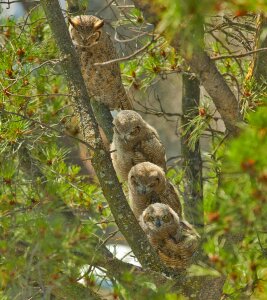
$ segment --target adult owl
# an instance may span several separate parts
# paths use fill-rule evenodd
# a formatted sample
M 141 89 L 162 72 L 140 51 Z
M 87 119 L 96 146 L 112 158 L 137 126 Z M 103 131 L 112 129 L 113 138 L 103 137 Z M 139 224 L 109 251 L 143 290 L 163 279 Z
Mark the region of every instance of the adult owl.
M 109 36 L 103 28 L 104 21 L 92 15 L 80 15 L 69 19 L 69 32 L 74 45 L 79 56 L 82 74 L 86 84 L 89 95 L 94 99 L 103 103 L 108 106 L 110 110 L 119 109 L 131 109 L 131 104 L 122 84 L 120 69 L 118 62 L 115 62 L 104 65 L 94 65 L 97 63 L 103 63 L 117 58 L 116 51 L 114 46 Z

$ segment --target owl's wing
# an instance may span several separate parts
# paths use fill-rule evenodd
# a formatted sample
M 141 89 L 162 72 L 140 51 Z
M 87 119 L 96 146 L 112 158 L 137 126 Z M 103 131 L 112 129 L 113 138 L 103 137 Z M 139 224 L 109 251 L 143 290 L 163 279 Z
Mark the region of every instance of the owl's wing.
M 148 161 L 157 165 L 161 167 L 166 171 L 166 164 L 165 149 L 163 145 L 156 134 L 153 133 L 149 139 L 141 141 L 137 148 L 136 147 L 137 152 L 140 152 L 139 156 L 139 160 L 141 156 L 142 158 L 142 162 L 147 161 Z
M 187 256 L 183 258 L 178 256 L 169 256 L 164 253 L 165 252 L 159 251 L 158 252 L 159 256 L 161 260 L 166 266 L 176 269 L 184 269 L 189 265 L 190 261 Z
M 183 234 L 186 235 L 193 235 L 197 237 L 198 238 L 200 238 L 200 235 L 198 233 L 190 223 L 185 220 L 181 220 L 180 223 L 180 225 L 182 229 Z
M 192 254 L 196 251 L 199 245 L 200 241 L 200 236 L 192 226 L 192 225 L 185 221 L 181 221 L 180 224 L 182 227 L 182 243 L 183 243 L 185 248 L 189 250 Z
M 167 180 L 167 185 L 166 190 L 164 193 L 161 198 L 162 203 L 169 205 L 178 215 L 181 219 L 182 217 L 182 207 L 181 203 L 179 199 L 178 193 L 173 185 L 168 181 Z
M 167 265 L 173 268 L 182 269 L 186 268 L 190 263 L 191 258 L 193 253 L 183 242 L 176 243 L 173 239 L 169 238 L 168 237 L 165 241 L 165 245 L 158 251 L 158 253 L 162 261 Z

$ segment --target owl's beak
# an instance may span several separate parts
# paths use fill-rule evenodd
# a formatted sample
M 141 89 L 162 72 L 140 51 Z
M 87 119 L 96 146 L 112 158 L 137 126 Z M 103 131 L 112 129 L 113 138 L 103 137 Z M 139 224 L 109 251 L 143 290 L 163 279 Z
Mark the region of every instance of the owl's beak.
M 147 193 L 146 187 L 144 186 L 139 186 L 137 189 L 139 194 L 144 195 Z
M 155 223 L 156 227 L 161 227 L 161 220 L 157 218 L 156 217 Z

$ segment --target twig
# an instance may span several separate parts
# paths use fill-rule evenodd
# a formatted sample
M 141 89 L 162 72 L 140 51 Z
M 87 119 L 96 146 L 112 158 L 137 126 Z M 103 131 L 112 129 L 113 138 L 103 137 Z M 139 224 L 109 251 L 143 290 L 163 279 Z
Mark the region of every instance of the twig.
M 119 62 L 128 60 L 135 57 L 136 56 L 140 53 L 147 49 L 149 46 L 155 42 L 155 39 L 152 39 L 151 41 L 141 48 L 132 54 L 131 55 L 116 59 L 108 61 L 101 63 L 96 63 L 93 65 L 97 66 L 99 66 L 97 65 L 102 66 L 110 64 L 115 62 Z
M 27 120 L 33 123 L 33 124 L 37 124 L 42 127 L 44 127 L 52 131 L 56 132 L 60 134 L 71 138 L 78 141 L 83 144 L 84 144 L 91 149 L 94 150 L 91 145 L 90 145 L 85 141 L 73 136 L 63 132 L 60 130 L 52 127 L 46 124 L 36 120 L 34 120 L 24 115 L 17 113 L 5 110 L 6 109 L 1 109 L 0 114 L 8 114 L 15 115 L 22 118 Z
M 215 60 L 231 58 L 240 58 L 253 54 L 257 52 L 267 51 L 267 48 L 260 48 L 255 50 L 254 50 L 246 52 L 246 53 L 239 54 L 235 55 L 236 54 L 232 55 L 223 55 L 219 56 L 211 57 L 211 60 Z

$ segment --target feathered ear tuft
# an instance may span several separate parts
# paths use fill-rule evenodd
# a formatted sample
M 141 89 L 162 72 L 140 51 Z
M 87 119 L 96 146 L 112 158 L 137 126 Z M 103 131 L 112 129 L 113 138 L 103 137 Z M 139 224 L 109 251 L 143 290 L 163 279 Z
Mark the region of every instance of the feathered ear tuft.
M 79 19 L 75 18 L 72 18 L 68 17 L 68 20 L 71 25 L 75 28 L 76 27 L 80 24 Z
M 94 30 L 98 30 L 99 29 L 104 25 L 104 21 L 103 20 L 99 20 L 95 22 L 93 26 Z

